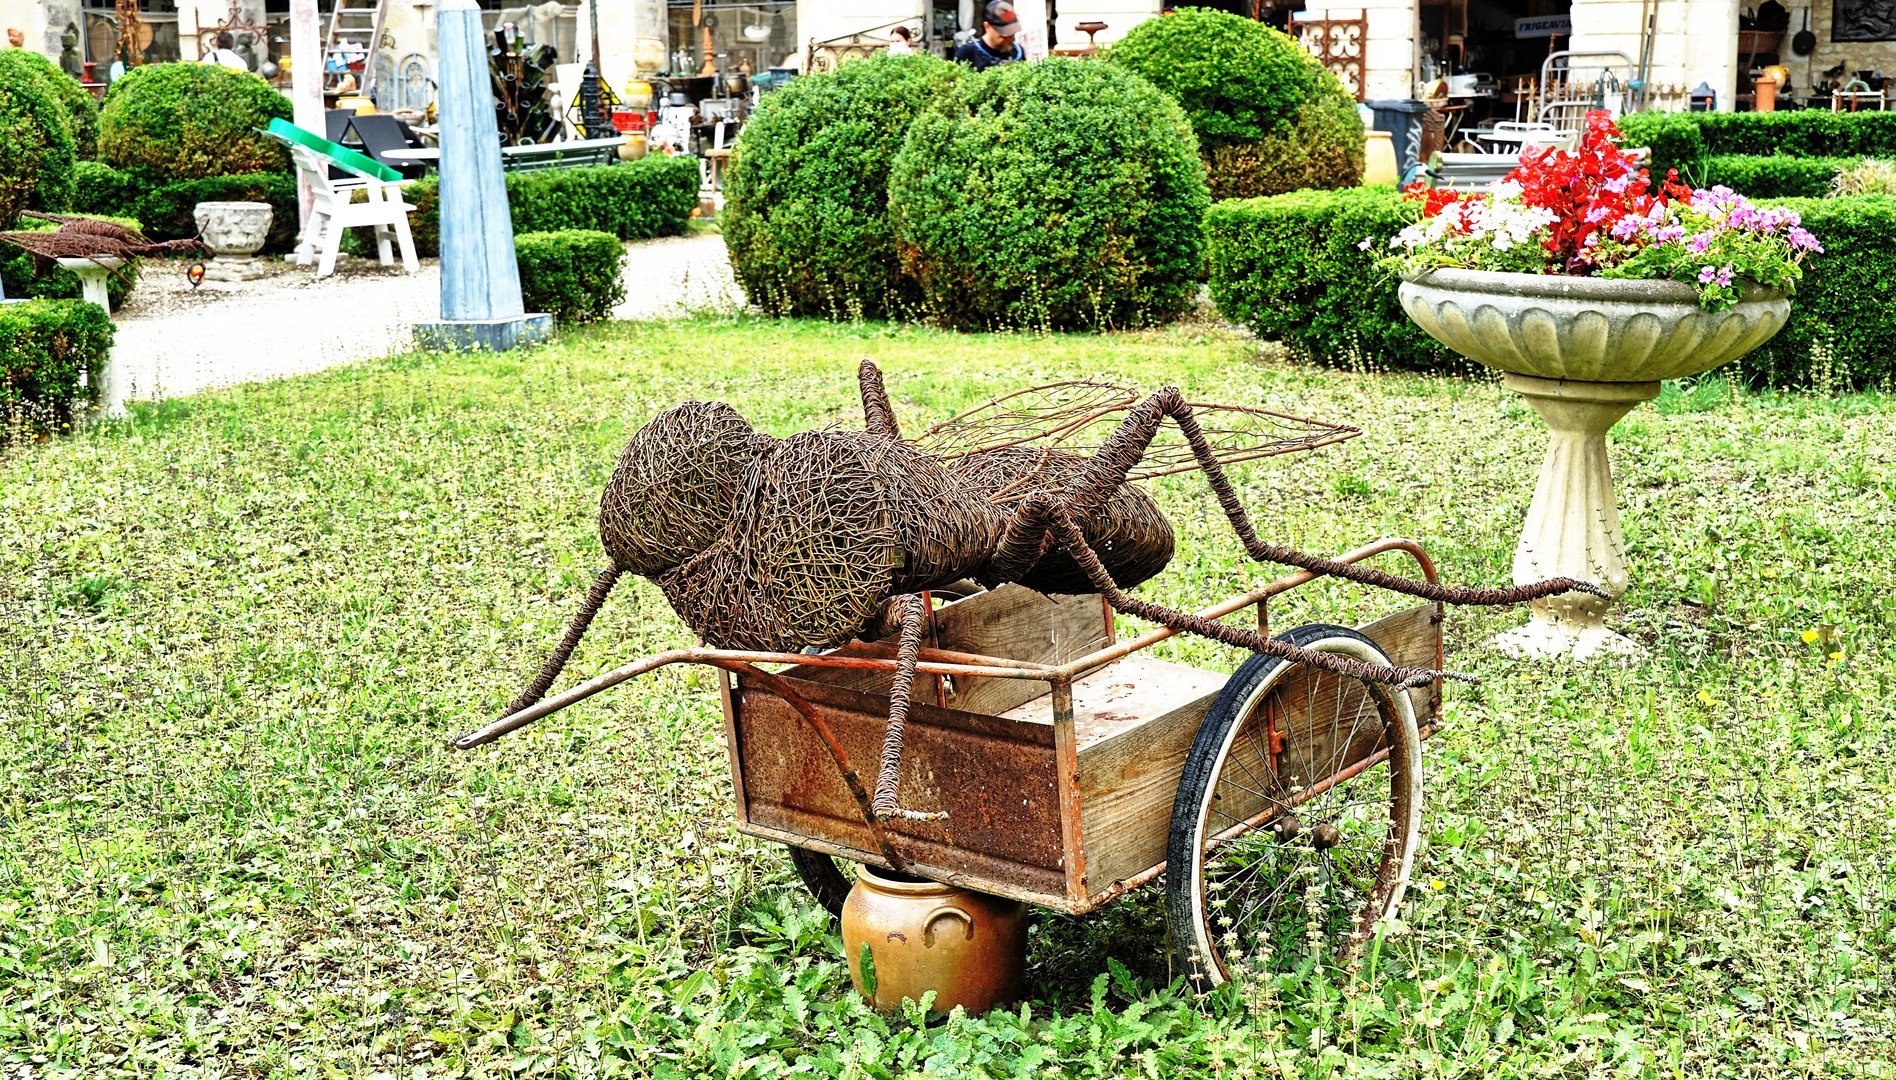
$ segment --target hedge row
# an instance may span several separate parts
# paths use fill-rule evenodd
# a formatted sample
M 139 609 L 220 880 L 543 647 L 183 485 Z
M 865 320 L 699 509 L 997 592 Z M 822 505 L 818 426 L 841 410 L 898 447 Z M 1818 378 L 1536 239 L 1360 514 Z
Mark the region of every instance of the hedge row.
M 1896 157 L 1896 112 L 1835 113 L 1813 109 L 1765 113 L 1638 113 L 1620 117 L 1619 124 L 1627 145 L 1651 147 L 1653 168 L 1661 176 L 1666 168 L 1678 167 L 1683 175 L 1700 159 L 1733 155 L 1809 158 L 1832 157 Z
M 625 300 L 623 268 L 627 253 L 620 240 L 610 233 L 577 229 L 516 235 L 515 239 L 516 259 L 526 311 L 553 314 L 561 323 L 598 321 L 609 317 L 613 308 Z
M 506 174 L 506 186 L 514 234 L 568 230 L 589 230 L 607 233 L 623 241 L 681 234 L 698 202 L 700 174 L 696 157 L 654 155 L 630 163 Z M 439 254 L 439 177 L 433 175 L 403 189 L 404 197 L 418 208 L 410 218 L 417 252 L 427 257 Z
M 111 345 L 114 327 L 109 317 L 95 305 L 79 300 L 44 299 L 0 306 L 0 444 L 21 433 L 34 434 L 50 432 L 69 426 L 77 410 L 97 401 L 104 363 Z
M 82 297 L 83 287 L 76 273 L 55 266 L 45 275 L 38 273 L 33 255 L 10 245 L 0 246 L 0 280 L 9 298 L 65 299 Z M 117 311 L 136 282 L 140 264 L 138 260 L 134 260 L 107 278 L 108 299 L 112 310 Z M 48 231 L 58 228 L 57 223 L 31 218 L 22 218 L 15 228 L 24 231 Z M 87 214 L 134 229 L 141 229 L 140 222 L 135 219 L 104 214 Z
M 1839 157 L 1806 157 L 1735 155 L 1721 155 L 1702 159 L 1681 170 L 1682 177 L 1695 186 L 1725 185 L 1751 199 L 1820 198 L 1829 194 L 1832 183 L 1840 171 L 1860 159 Z
M 1464 370 L 1468 363 L 1453 356 L 1414 326 L 1396 300 L 1398 280 L 1374 267 L 1374 254 L 1358 247 L 1367 236 L 1384 242 L 1404 224 L 1398 195 L 1387 188 L 1332 192 L 1307 191 L 1269 198 L 1215 203 L 1206 218 L 1211 293 L 1221 313 L 1317 362 L 1347 366 L 1368 361 L 1411 370 Z M 1896 291 L 1887 286 L 1896 275 L 1896 195 L 1848 198 L 1781 200 L 1776 204 L 1795 208 L 1826 250 L 1809 260 L 1786 328 L 1770 342 L 1737 361 L 1728 371 L 1745 384 L 1792 388 L 1896 386 Z
M 275 214 L 263 251 L 267 253 L 287 252 L 294 247 L 298 225 L 295 175 L 288 173 L 257 173 L 186 180 L 153 187 L 132 174 L 97 162 L 80 162 L 76 169 L 76 189 L 71 208 L 78 213 L 101 214 L 128 212 L 143 224 L 143 232 L 154 241 L 196 236 L 195 204 L 208 201 L 249 201 L 270 203 Z

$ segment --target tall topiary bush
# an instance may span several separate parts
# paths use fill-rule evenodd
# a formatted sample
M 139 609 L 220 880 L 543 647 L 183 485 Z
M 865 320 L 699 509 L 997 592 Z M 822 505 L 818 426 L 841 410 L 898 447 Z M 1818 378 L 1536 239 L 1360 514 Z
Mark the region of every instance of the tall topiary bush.
M 928 55 L 884 56 L 844 64 L 832 72 L 802 77 L 765 97 L 740 137 L 727 178 L 721 225 L 736 277 L 754 303 L 776 313 L 839 318 L 880 317 L 912 305 L 917 298 L 913 285 L 903 279 L 887 218 L 889 169 L 912 117 L 951 91 L 967 70 Z
M 1301 189 L 1350 187 L 1359 184 L 1364 164 L 1364 131 L 1352 97 L 1335 77 L 1290 37 L 1251 19 L 1212 10 L 1186 9 L 1140 23 L 1106 53 L 1108 61 L 1141 74 L 1180 103 L 1196 132 L 1208 166 L 1213 198 L 1243 198 Z
M 23 50 L 0 51 L 0 230 L 11 227 L 23 209 L 63 210 L 72 197 L 75 151 L 70 119 L 50 86 L 31 63 L 8 59 Z
M 273 118 L 291 119 L 291 103 L 260 77 L 213 64 L 175 63 L 136 67 L 111 85 L 102 110 L 99 146 L 101 161 L 160 183 L 217 176 L 286 171 L 290 162 L 283 146 L 259 131 Z
M 95 157 L 99 122 L 99 104 L 78 82 L 40 54 L 26 49 L 9 49 L 0 52 L 0 84 L 31 78 L 38 78 L 67 116 L 77 159 L 90 160 Z
M 1036 63 L 998 66 L 966 80 L 941 108 L 917 115 L 889 174 L 890 217 L 902 266 L 921 291 L 926 315 L 952 327 L 1123 327 L 1162 321 L 1183 312 L 1194 296 L 1203 270 L 1201 220 L 1208 204 L 1204 174 L 1190 126 L 1177 104 L 1137 75 L 1117 66 L 1053 57 Z

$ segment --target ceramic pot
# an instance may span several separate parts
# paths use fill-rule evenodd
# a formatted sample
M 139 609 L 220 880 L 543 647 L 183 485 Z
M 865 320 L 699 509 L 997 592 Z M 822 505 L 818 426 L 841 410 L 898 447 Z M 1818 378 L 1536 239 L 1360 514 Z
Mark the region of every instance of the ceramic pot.
M 1399 302 L 1418 326 L 1457 353 L 1505 373 L 1504 385 L 1523 396 L 1547 424 L 1549 444 L 1514 557 L 1513 581 L 1521 585 L 1560 575 L 1593 582 L 1606 596 L 1572 593 L 1533 601 L 1531 622 L 1496 638 L 1494 645 L 1516 656 L 1581 658 L 1638 652 L 1635 644 L 1604 627 L 1604 615 L 1630 584 L 1605 438 L 1613 425 L 1640 402 L 1658 396 L 1662 381 L 1704 373 L 1765 343 L 1785 324 L 1790 307 L 1782 291 L 1747 285 L 1733 309 L 1711 312 L 1700 308 L 1694 289 L 1673 281 L 1623 280 L 1443 269 L 1416 276 L 1399 286 Z
M 1027 910 L 1018 902 L 864 866 L 845 902 L 841 917 L 842 936 L 854 987 L 879 1010 L 897 1009 L 905 998 L 919 1000 L 927 990 L 935 990 L 934 1011 L 945 1014 L 959 1004 L 972 1015 L 1019 998 L 1025 958 Z M 861 956 L 866 946 L 874 975 L 873 992 L 866 988 Z
M 1400 180 L 1398 164 L 1391 133 L 1384 131 L 1370 131 L 1366 133 L 1365 164 L 1362 183 L 1366 186 L 1396 186 Z

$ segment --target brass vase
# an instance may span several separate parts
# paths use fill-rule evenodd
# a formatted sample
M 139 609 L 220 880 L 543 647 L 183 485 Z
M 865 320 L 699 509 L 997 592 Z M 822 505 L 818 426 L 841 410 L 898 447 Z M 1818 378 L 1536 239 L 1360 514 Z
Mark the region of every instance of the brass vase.
M 1019 998 L 1025 959 L 1027 912 L 1022 903 L 863 866 L 841 912 L 841 931 L 854 987 L 878 1010 L 896 1009 L 905 998 L 919 1000 L 927 990 L 937 992 L 931 1008 L 943 1014 L 960 1005 L 973 1015 Z M 873 985 L 866 985 L 863 961 L 865 946 L 871 958 Z

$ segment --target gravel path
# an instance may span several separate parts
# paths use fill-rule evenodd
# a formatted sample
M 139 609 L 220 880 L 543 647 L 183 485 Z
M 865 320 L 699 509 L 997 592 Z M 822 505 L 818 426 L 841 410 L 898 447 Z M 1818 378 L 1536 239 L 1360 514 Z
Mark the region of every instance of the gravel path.
M 313 269 L 272 259 L 266 277 L 239 283 L 209 282 L 192 290 L 178 263 L 149 264 L 132 296 L 116 316 L 118 327 L 113 353 L 133 400 L 189 395 L 204 389 L 305 373 L 403 351 L 411 346 L 413 324 L 439 316 L 439 266 L 427 259 L 416 275 L 346 256 L 333 277 L 317 280 Z M 630 244 L 626 270 L 627 300 L 613 312 L 620 319 L 674 318 L 702 311 L 733 311 L 743 306 L 720 235 L 708 234 Z

